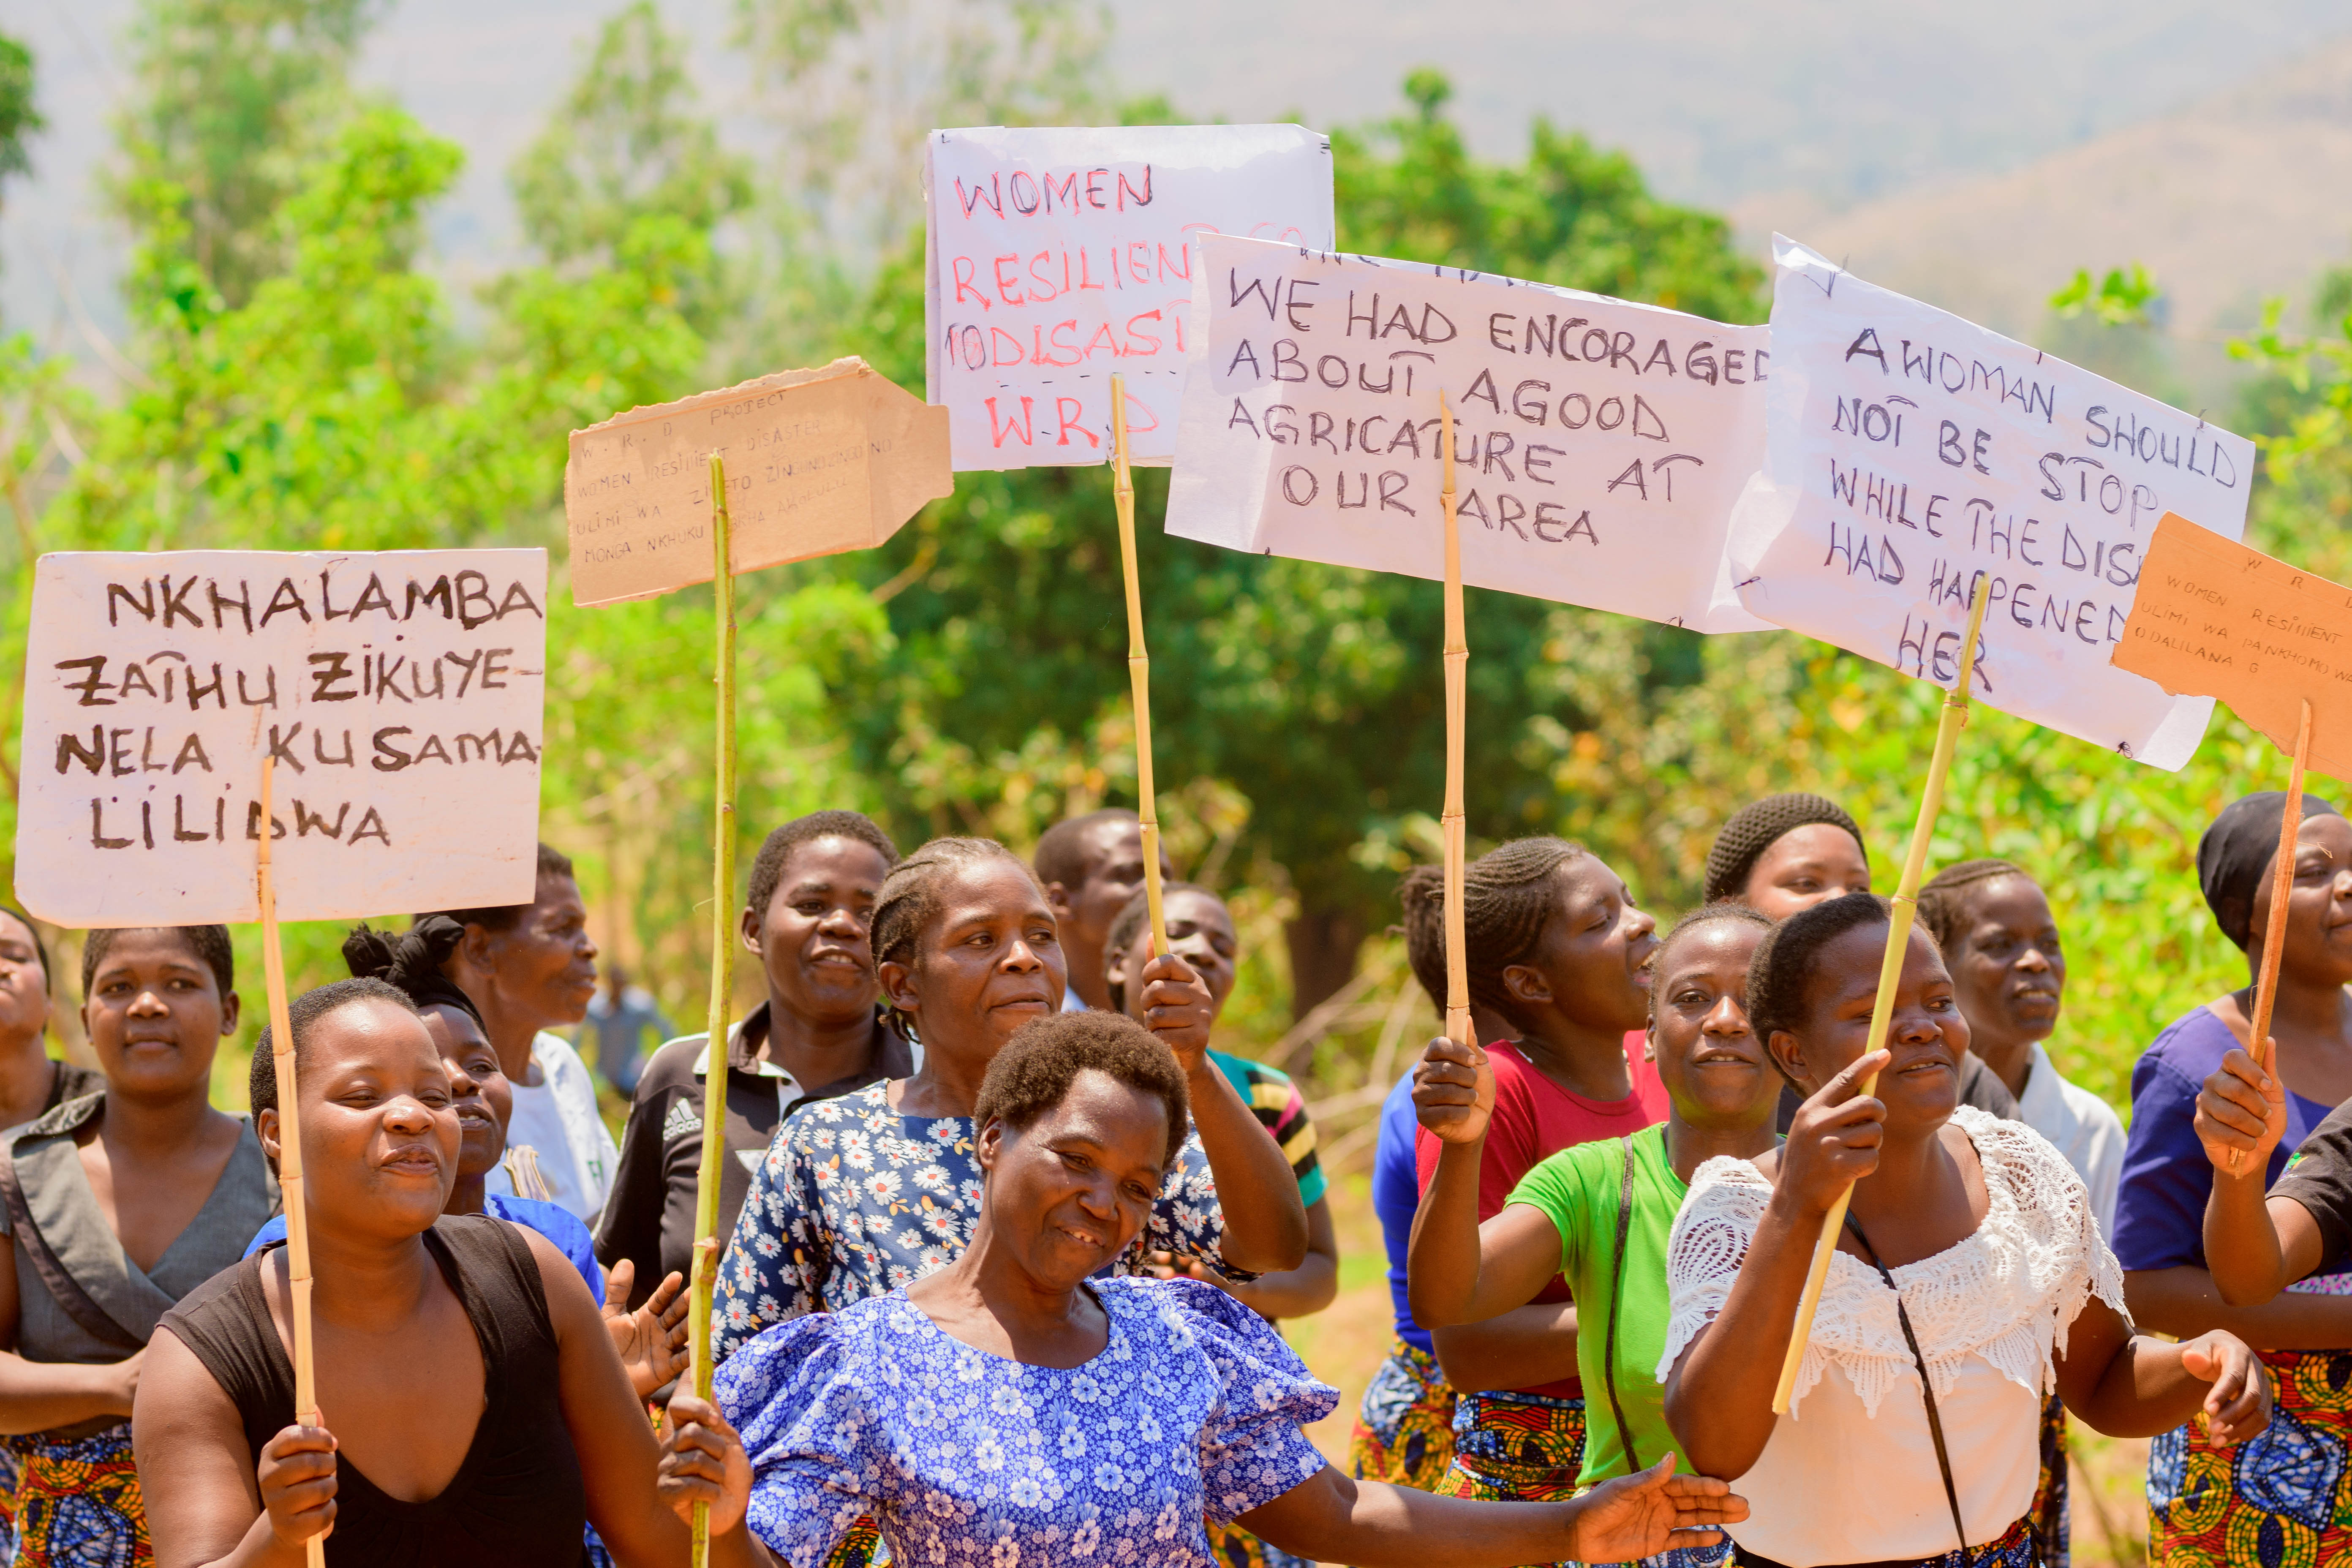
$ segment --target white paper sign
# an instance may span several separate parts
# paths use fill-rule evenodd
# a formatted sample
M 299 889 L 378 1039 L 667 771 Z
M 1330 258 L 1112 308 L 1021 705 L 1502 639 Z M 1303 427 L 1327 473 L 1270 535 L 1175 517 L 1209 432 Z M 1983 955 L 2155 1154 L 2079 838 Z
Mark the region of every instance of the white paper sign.
M 1186 127 L 966 129 L 933 132 L 928 142 L 924 176 L 929 210 L 927 303 L 929 400 L 950 409 L 953 467 L 958 470 L 1097 464 L 1110 459 L 1109 375 L 1124 375 L 1131 461 L 1161 466 L 1172 459 L 1192 291 L 1189 242 L 1208 232 L 1245 235 L 1326 249 L 1335 242 L 1332 163 L 1328 138 L 1293 124 Z
M 1864 282 L 1796 243 L 1778 237 L 1768 463 L 1741 501 L 1731 541 L 1732 569 L 1747 607 L 1767 619 L 1948 687 L 1954 681 L 1975 579 L 1990 574 L 1989 604 L 1972 682 L 1976 700 L 2167 770 L 2179 768 L 2203 736 L 2212 700 L 2169 697 L 2150 680 L 2111 667 L 2155 526 L 2169 510 L 2233 540 L 2242 536 L 2256 454 L 2248 440 L 1950 314 Z
M 273 753 L 273 868 L 282 919 L 332 919 L 529 902 L 534 894 L 544 670 L 547 558 L 543 550 L 448 550 L 364 553 L 244 552 L 48 553 L 37 561 L 27 656 L 17 837 L 17 890 L 26 909 L 54 924 L 88 927 L 257 921 L 256 870 L 263 758 Z
M 1443 577 L 1439 391 L 1454 410 L 1464 582 L 1714 632 L 1759 627 L 1733 594 L 1723 552 L 1732 506 L 1762 458 L 1764 392 L 1772 373 L 1769 328 L 1726 326 L 1679 312 L 1513 279 L 1212 236 L 1199 245 L 1192 351 L 1166 526 L 1170 533 L 1236 549 L 1431 578 Z

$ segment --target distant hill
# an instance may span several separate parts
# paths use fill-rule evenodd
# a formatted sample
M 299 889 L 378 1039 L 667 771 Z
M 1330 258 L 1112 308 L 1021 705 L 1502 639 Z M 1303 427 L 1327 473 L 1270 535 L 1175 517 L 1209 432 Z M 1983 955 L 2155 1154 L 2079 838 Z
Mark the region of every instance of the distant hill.
M 2078 268 L 2145 263 L 2167 295 L 2167 327 L 2184 378 L 2210 396 L 2230 379 L 2221 341 L 2255 322 L 2264 296 L 2289 295 L 2297 319 L 2321 268 L 2352 262 L 2352 37 L 2213 94 L 2184 110 L 2111 132 L 2008 173 L 1941 183 L 1831 215 L 1790 198 L 1754 197 L 1733 209 L 1745 232 L 1759 239 L 1776 226 L 1868 278 L 2018 336 L 2033 337 L 2046 327 L 2046 298 Z

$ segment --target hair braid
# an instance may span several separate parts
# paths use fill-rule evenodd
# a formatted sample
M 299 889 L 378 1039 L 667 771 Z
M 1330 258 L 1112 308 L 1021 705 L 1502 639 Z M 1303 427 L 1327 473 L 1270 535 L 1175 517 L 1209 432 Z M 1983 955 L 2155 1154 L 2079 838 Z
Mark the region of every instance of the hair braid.
M 2022 868 L 2005 859 L 1983 858 L 1957 863 L 1943 869 L 1924 885 L 1916 901 L 1917 919 L 1948 953 L 1963 932 L 1971 897 L 1963 890 L 1998 877 L 2012 875 L 2032 879 Z
M 996 860 L 1016 867 L 1035 885 L 1037 879 L 1028 864 L 996 840 L 973 837 L 940 837 L 925 843 L 896 865 L 883 882 L 870 924 L 870 943 L 877 968 L 888 961 L 912 964 L 921 938 L 939 912 L 938 885 L 945 875 L 968 866 Z M 884 1001 L 894 1025 L 909 1039 L 917 1038 L 912 1019 Z
M 1508 967 L 1531 962 L 1545 928 L 1560 905 L 1551 880 L 1560 867 L 1587 853 L 1581 846 L 1555 837 L 1513 840 L 1465 865 L 1464 876 L 1465 944 L 1470 1001 L 1525 1028 L 1502 975 Z M 1440 868 L 1423 866 L 1409 871 L 1400 889 L 1405 910 L 1409 961 L 1442 1016 L 1445 1006 L 1445 954 L 1443 916 L 1444 874 Z

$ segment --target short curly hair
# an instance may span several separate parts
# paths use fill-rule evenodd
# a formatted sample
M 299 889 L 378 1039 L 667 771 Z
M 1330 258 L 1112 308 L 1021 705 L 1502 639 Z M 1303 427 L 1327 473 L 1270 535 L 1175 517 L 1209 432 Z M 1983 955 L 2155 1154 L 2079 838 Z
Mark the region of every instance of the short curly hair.
M 1035 873 L 1043 883 L 1059 882 L 1073 891 L 1085 879 L 1089 869 L 1089 854 L 1086 840 L 1094 828 L 1108 823 L 1139 824 L 1136 811 L 1122 807 L 1105 807 L 1056 822 L 1041 836 L 1033 857 Z
M 295 1064 L 299 1074 L 316 1025 L 333 1013 L 362 1002 L 384 1001 L 413 1016 L 418 1008 L 406 993 L 383 980 L 372 977 L 354 977 L 318 986 L 293 998 L 289 1006 L 289 1021 L 294 1043 Z M 257 1040 L 250 1066 L 248 1085 L 250 1108 L 254 1112 L 278 1108 L 273 1027 L 266 1024 Z
M 226 925 L 197 925 L 190 926 L 142 928 L 100 928 L 88 932 L 81 955 L 81 984 L 86 1000 L 98 970 L 113 943 L 128 931 L 147 929 L 161 930 L 175 935 L 186 943 L 194 956 L 212 973 L 224 1000 L 235 990 L 235 966 L 231 939 Z
M 1941 870 L 1925 884 L 1916 901 L 1918 919 L 1948 954 L 1965 931 L 1973 895 L 1968 890 L 2003 876 L 2016 876 L 2031 882 L 2034 879 L 2014 863 L 2000 858 L 1982 858 L 1957 863 Z
M 1145 1028 L 1121 1014 L 1093 1010 L 1051 1015 L 1031 1022 L 1015 1032 L 990 1063 L 977 1094 L 972 1112 L 975 1128 L 994 1121 L 1022 1131 L 1064 1100 L 1078 1074 L 1090 1068 L 1162 1102 L 1167 1121 L 1163 1170 L 1174 1167 L 1190 1133 L 1190 1111 L 1185 1076 L 1170 1048 Z
M 1751 958 L 1747 984 L 1747 1009 L 1752 1031 L 1768 1047 L 1775 1032 L 1800 1033 L 1810 1016 L 1818 955 L 1827 944 L 1854 930 L 1890 922 L 1891 902 L 1872 893 L 1854 892 L 1824 901 L 1791 916 L 1772 929 Z
M 746 903 L 754 917 L 763 922 L 793 851 L 803 845 L 828 837 L 847 838 L 872 847 L 882 858 L 887 872 L 898 865 L 900 854 L 887 834 L 866 814 L 846 810 L 824 810 L 802 816 L 772 830 L 759 847 L 750 874 Z
M 1706 904 L 1683 915 L 1653 951 L 1647 965 L 1653 981 L 1649 988 L 1648 1010 L 1651 1026 L 1656 1025 L 1659 984 L 1664 976 L 1666 958 L 1675 943 L 1688 932 L 1707 926 L 1727 922 L 1754 926 L 1769 932 L 1774 922 L 1751 906 L 1733 900 Z

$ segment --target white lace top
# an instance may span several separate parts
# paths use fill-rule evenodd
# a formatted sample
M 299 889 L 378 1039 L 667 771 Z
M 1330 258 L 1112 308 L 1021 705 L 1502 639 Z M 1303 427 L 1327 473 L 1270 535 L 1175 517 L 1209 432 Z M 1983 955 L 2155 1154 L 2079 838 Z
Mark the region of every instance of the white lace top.
M 1978 1231 L 1941 1254 L 1892 1270 L 1932 1377 L 1971 1547 L 1994 1540 L 2030 1507 L 2036 1479 L 2038 1413 L 2071 1324 L 2092 1293 L 2123 1311 L 2121 1269 L 2101 1237 L 2084 1184 L 2063 1155 L 2032 1128 L 1962 1105 L 1953 1118 L 1977 1148 L 1988 1189 L 1989 1209 Z M 1738 1489 L 1751 1503 L 1751 1518 L 1731 1532 L 1748 1550 L 1792 1567 L 1938 1555 L 1957 1544 L 1913 1363 L 1889 1289 L 1872 1265 L 1843 1251 L 1834 1256 L 1790 1405 Z M 1770 1183 L 1748 1161 L 1717 1157 L 1697 1170 L 1669 1240 L 1670 1323 L 1657 1375 L 1663 1383 L 1689 1342 L 1722 1310 L 1772 1192 Z

